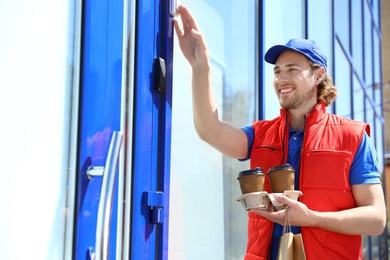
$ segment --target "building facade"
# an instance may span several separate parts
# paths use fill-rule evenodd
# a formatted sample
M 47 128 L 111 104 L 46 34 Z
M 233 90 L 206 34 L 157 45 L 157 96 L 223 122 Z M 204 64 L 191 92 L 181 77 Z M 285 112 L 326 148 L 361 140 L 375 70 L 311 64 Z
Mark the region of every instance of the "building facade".
M 386 187 L 390 187 L 390 133 L 390 71 L 390 16 L 390 5 L 389 1 L 383 0 L 381 2 L 382 6 L 381 7 L 382 13 L 381 17 L 382 21 L 382 60 L 383 80 L 382 84 L 383 92 L 383 109 L 385 124 L 385 148 L 386 170 L 386 176 L 387 178 Z M 390 194 L 387 188 L 387 202 L 390 198 Z
M 56 1 L 38 0 L 4 0 L 0 9 L 0 58 L 0 99 L 2 126 L 0 130 L 2 161 L 0 241 L 0 259 L 41 259 L 70 260 L 104 258 L 109 254 L 109 259 L 230 259 L 243 259 L 247 242 L 247 212 L 237 200 L 241 193 L 237 179 L 238 172 L 249 169 L 249 162 L 227 158 L 200 140 L 193 126 L 191 98 L 191 69 L 180 51 L 173 28 L 174 0 L 60 0 Z M 378 152 L 384 187 L 390 187 L 390 170 L 385 175 L 386 157 L 390 151 L 389 127 L 390 37 L 390 0 L 180 0 L 192 12 L 207 42 L 210 55 L 212 83 L 220 117 L 238 127 L 249 125 L 254 121 L 278 117 L 280 107 L 272 86 L 273 66 L 264 62 L 264 53 L 272 45 L 285 43 L 292 38 L 311 38 L 328 54 L 328 71 L 339 91 L 338 100 L 328 108 L 329 112 L 370 123 L 371 136 Z M 364 259 L 388 259 L 388 229 L 381 236 L 364 237 Z
M 379 0 L 318 0 L 239 1 L 182 1 L 193 13 L 206 39 L 211 57 L 214 92 L 220 114 L 224 119 L 239 127 L 249 124 L 257 119 L 270 119 L 278 116 L 280 107 L 272 86 L 273 66 L 265 63 L 263 59 L 266 50 L 276 44 L 285 44 L 290 38 L 308 38 L 316 41 L 328 55 L 328 71 L 333 78 L 338 91 L 338 99 L 327 110 L 339 115 L 369 123 L 371 127 L 371 136 L 379 155 L 379 166 L 382 176 L 385 176 L 384 117 L 382 110 L 382 96 L 384 92 L 380 84 L 382 80 L 382 29 L 387 27 L 381 25 L 381 4 Z M 170 218 L 184 227 L 180 232 L 172 228 L 169 241 L 169 255 L 185 255 L 191 259 L 200 258 L 205 252 L 215 259 L 242 259 L 246 241 L 246 214 L 235 200 L 240 194 L 236 178 L 239 171 L 248 169 L 248 162 L 240 162 L 226 158 L 197 139 L 196 131 L 192 128 L 191 102 L 174 102 L 185 96 L 189 100 L 190 70 L 179 50 L 175 46 L 173 87 L 174 91 L 173 102 L 176 106 L 173 110 L 172 138 L 171 179 L 178 184 L 171 186 L 171 205 L 181 205 L 171 209 Z M 364 237 L 364 254 L 367 259 L 379 257 L 387 258 L 387 231 L 380 237 Z M 183 140 L 191 140 L 191 147 L 182 147 Z M 187 167 L 187 178 L 182 177 L 182 167 Z M 189 126 L 186 131 L 182 131 L 183 125 Z M 383 19 L 388 19 L 389 15 L 382 15 Z M 221 234 L 220 238 L 216 238 L 213 234 Z M 190 206 L 185 201 L 193 201 Z

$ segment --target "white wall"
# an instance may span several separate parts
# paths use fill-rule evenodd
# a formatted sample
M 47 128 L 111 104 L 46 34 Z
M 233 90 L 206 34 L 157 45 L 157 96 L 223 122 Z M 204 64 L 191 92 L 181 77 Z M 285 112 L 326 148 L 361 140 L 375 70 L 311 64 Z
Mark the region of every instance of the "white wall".
M 65 208 L 68 159 L 71 68 L 73 57 L 73 20 L 68 1 L 64 0 L 2 0 L 0 11 L 0 134 L 0 259 L 63 259 L 66 206 Z

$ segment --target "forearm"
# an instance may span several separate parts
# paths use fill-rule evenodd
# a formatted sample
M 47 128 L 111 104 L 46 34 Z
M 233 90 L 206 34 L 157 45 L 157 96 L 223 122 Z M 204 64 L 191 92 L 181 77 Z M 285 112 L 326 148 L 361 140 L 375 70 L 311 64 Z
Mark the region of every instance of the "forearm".
M 200 138 L 215 148 L 222 153 L 233 158 L 245 158 L 247 155 L 248 142 L 245 133 L 239 129 L 219 119 L 217 107 L 214 99 L 210 76 L 210 66 L 206 43 L 194 19 L 186 7 L 179 5 L 180 16 L 182 20 L 183 30 L 181 29 L 177 20 L 174 21 L 175 31 L 176 29 L 180 47 L 185 57 L 188 61 L 192 68 L 192 80 L 193 116 L 195 128 Z
M 232 158 L 236 158 L 238 159 L 245 158 L 247 154 L 247 138 L 244 132 L 228 123 L 220 120 L 216 103 L 213 94 L 210 76 L 210 69 L 208 64 L 197 68 L 193 67 L 192 89 L 193 105 L 193 115 L 195 128 L 200 138 L 222 153 Z
M 214 99 L 210 76 L 210 69 L 208 64 L 198 68 L 193 68 L 192 85 L 192 91 L 193 113 L 194 122 L 195 128 L 197 132 L 201 139 L 208 141 L 212 136 L 214 131 L 216 132 L 218 131 L 220 120 L 219 122 L 217 107 Z
M 308 225 L 311 226 L 338 233 L 341 233 L 351 235 L 378 235 L 382 233 L 385 225 L 385 213 L 379 209 L 373 206 L 363 206 L 355 208 L 337 212 L 312 212 L 312 216 Z
M 286 213 L 287 212 L 291 226 L 318 228 L 333 232 L 351 235 L 378 235 L 382 233 L 386 224 L 386 210 L 383 192 L 380 184 L 369 184 L 367 185 L 356 185 L 352 187 L 357 207 L 340 211 L 324 212 L 320 212 L 309 209 L 306 205 L 298 201 L 290 199 L 286 196 L 274 194 L 275 199 L 279 202 L 288 206 L 287 211 L 272 212 L 262 210 L 254 211 L 272 221 L 284 225 Z
M 354 235 L 378 235 L 382 233 L 386 223 L 386 210 L 383 191 L 380 184 L 361 184 L 352 186 L 352 191 L 357 207 L 336 212 L 315 212 L 311 211 L 310 218 L 308 218 L 311 226 L 316 227 L 335 232 Z

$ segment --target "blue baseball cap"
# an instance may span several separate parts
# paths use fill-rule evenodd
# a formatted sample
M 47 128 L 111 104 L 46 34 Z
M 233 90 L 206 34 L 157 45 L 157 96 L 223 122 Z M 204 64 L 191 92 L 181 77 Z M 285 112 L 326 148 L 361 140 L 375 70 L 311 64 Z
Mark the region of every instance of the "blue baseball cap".
M 327 58 L 323 51 L 322 51 L 314 41 L 305 39 L 291 39 L 284 45 L 276 45 L 270 48 L 266 53 L 264 57 L 265 61 L 269 63 L 274 64 L 282 52 L 286 50 L 290 50 L 295 51 L 306 56 L 310 60 L 316 64 L 320 65 L 326 69 L 327 67 Z

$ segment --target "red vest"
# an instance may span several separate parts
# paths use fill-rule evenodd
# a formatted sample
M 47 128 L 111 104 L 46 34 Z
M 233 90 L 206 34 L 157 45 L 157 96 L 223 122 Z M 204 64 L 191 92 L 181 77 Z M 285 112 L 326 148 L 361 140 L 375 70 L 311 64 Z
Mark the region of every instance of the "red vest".
M 300 199 L 309 209 L 317 211 L 338 211 L 356 207 L 349 181 L 349 171 L 356 152 L 366 130 L 369 135 L 369 125 L 327 113 L 324 105 L 321 101 L 311 114 L 307 115 L 301 153 L 300 170 L 300 189 L 303 193 Z M 273 120 L 259 121 L 253 124 L 255 133 L 251 154 L 251 168 L 260 167 L 266 172 L 272 167 L 286 163 L 288 148 L 289 115 L 286 110 L 281 109 L 281 115 Z M 362 259 L 362 236 L 345 235 L 314 228 L 301 227 L 302 235 L 307 259 Z M 269 252 L 273 223 L 255 213 L 249 212 L 247 253 L 244 259 L 249 260 L 267 259 Z M 269 179 L 266 177 L 265 189 L 271 193 Z

